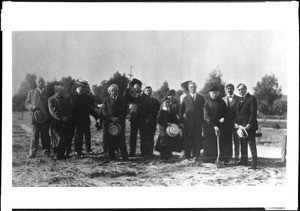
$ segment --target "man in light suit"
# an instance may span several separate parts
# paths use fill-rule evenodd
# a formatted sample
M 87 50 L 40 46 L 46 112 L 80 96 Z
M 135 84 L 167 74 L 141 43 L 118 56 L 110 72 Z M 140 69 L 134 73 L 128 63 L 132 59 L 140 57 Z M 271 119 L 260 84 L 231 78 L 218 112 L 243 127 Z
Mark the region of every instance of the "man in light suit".
M 181 105 L 179 115 L 180 120 L 183 122 L 185 130 L 185 158 L 189 159 L 192 155 L 192 157 L 198 159 L 200 155 L 200 151 L 202 147 L 203 143 L 202 130 L 202 125 L 204 121 L 203 112 L 203 107 L 205 102 L 204 98 L 200 95 L 196 93 L 197 86 L 195 82 L 190 82 L 188 86 L 189 88 L 189 94 L 186 96 L 184 98 Z
M 241 99 L 238 104 L 237 109 L 237 113 L 235 123 L 235 128 L 237 129 L 242 128 L 246 130 L 248 134 L 248 137 L 243 138 L 239 138 L 241 139 L 241 161 L 238 163 L 241 165 L 247 165 L 248 163 L 248 142 L 250 147 L 252 157 L 252 161 L 251 168 L 256 170 L 257 166 L 257 150 L 256 146 L 255 133 L 258 128 L 257 115 L 257 101 L 255 97 L 247 92 L 247 88 L 245 84 L 242 83 L 237 86 L 238 91 L 241 96 Z
M 28 158 L 34 158 L 37 152 L 39 139 L 39 134 L 41 134 L 42 147 L 45 155 L 48 156 L 50 155 L 50 148 L 49 125 L 49 117 L 50 115 L 48 109 L 48 104 L 49 92 L 45 88 L 45 80 L 41 77 L 37 77 L 36 82 L 37 88 L 33 90 L 29 91 L 27 98 L 25 102 L 25 106 L 30 112 L 32 127 L 32 135 L 29 154 Z M 35 117 L 35 112 L 41 113 L 42 118 L 38 120 Z
M 236 116 L 237 106 L 241 98 L 238 96 L 234 94 L 234 85 L 230 83 L 228 83 L 225 87 L 227 94 L 226 96 L 222 98 L 226 104 L 227 105 L 228 113 L 228 122 L 225 133 L 226 133 L 226 137 L 228 137 L 228 144 L 227 149 L 228 149 L 226 154 L 231 157 L 233 153 L 232 144 L 232 140 L 233 138 L 234 148 L 234 155 L 235 161 L 236 163 L 239 157 L 239 139 L 237 133 L 237 132 L 234 127 L 234 123 Z

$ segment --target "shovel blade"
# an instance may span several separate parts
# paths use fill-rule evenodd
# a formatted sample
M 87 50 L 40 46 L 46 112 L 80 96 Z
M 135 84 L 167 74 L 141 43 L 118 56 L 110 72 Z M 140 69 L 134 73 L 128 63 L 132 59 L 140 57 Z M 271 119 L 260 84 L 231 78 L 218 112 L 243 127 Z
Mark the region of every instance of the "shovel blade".
M 225 166 L 224 162 L 222 161 L 216 161 L 215 163 L 218 168 L 224 168 Z

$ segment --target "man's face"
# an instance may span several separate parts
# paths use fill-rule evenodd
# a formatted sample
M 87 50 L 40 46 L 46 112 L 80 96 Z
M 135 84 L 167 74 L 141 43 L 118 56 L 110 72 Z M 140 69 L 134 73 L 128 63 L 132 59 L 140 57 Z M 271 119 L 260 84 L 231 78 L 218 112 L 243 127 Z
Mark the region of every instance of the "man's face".
M 196 93 L 197 87 L 195 83 L 191 83 L 190 85 L 189 83 L 189 92 L 193 94 Z
M 137 93 L 140 93 L 141 91 L 141 86 L 139 84 L 135 84 L 133 87 Z
M 219 91 L 210 91 L 209 94 L 212 99 L 216 99 L 219 95 Z
M 144 93 L 150 97 L 152 94 L 152 89 L 150 88 L 146 88 L 144 91 Z
M 58 96 L 63 96 L 64 95 L 64 91 L 65 91 L 63 87 L 61 86 L 60 85 L 57 91 Z
M 165 100 L 164 103 L 165 107 L 169 108 L 170 106 L 170 100 Z
M 232 95 L 234 91 L 234 87 L 230 86 L 226 87 L 226 90 L 227 94 Z
M 247 88 L 243 85 L 241 85 L 237 88 L 240 95 L 243 96 L 246 94 L 247 90 Z
M 40 77 L 40 78 L 37 79 L 36 84 L 39 89 L 43 89 L 45 87 L 45 83 L 44 79 Z
M 118 88 L 116 87 L 111 87 L 110 86 L 109 91 L 110 96 L 114 98 L 118 96 Z

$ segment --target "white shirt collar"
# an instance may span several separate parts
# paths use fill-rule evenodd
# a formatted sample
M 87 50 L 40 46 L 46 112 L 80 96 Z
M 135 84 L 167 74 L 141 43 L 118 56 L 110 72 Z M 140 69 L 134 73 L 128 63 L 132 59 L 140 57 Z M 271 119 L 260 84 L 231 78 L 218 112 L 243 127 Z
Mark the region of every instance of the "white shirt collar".
M 226 96 L 230 97 L 231 96 L 232 98 L 236 95 L 233 93 L 232 95 L 227 94 L 229 95 Z
M 37 87 L 38 90 L 41 94 L 45 89 L 46 88 L 41 89 Z

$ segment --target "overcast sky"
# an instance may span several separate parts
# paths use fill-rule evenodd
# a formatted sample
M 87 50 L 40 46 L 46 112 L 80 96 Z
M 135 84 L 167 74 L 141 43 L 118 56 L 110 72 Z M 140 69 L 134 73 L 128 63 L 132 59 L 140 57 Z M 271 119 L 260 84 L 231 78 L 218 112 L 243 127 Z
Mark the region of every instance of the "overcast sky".
M 261 30 L 259 31 L 124 31 L 64 32 L 13 32 L 12 46 L 13 50 L 13 95 L 18 90 L 27 73 L 34 73 L 38 76 L 43 76 L 46 81 L 59 80 L 64 76 L 70 76 L 76 79 L 80 77 L 88 81 L 91 85 L 95 84 L 99 85 L 102 81 L 110 78 L 117 71 L 128 74 L 133 65 L 133 77 L 139 78 L 144 84 L 152 86 L 155 90 L 161 86 L 164 81 L 168 81 L 171 88 L 180 89 L 180 83 L 186 80 L 195 80 L 198 86 L 198 91 L 202 88 L 209 73 L 217 67 L 222 73 L 224 82 L 230 82 L 236 85 L 241 82 L 245 83 L 252 94 L 252 87 L 266 74 L 274 73 L 283 89 L 283 94 L 287 93 L 287 36 L 284 31 L 269 31 Z

